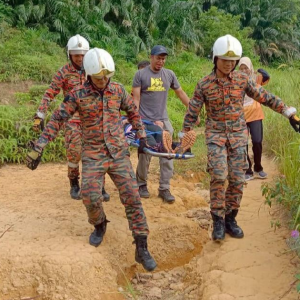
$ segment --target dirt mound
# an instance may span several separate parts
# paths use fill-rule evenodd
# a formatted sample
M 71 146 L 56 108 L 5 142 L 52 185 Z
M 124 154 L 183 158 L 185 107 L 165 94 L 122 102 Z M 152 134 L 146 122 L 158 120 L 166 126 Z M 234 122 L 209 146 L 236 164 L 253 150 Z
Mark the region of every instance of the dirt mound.
M 27 79 L 27 81 L 9 82 L 0 82 L 0 88 L 1 92 L 0 101 L 0 105 L 3 104 L 7 105 L 8 104 L 15 104 L 15 93 L 22 92 L 28 92 L 29 88 L 35 83 Z

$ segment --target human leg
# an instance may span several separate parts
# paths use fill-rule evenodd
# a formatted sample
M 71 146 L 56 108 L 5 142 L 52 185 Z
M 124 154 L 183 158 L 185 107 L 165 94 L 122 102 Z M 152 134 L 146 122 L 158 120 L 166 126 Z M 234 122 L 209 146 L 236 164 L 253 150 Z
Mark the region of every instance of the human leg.
M 151 155 L 145 154 L 138 154 L 138 163 L 136 171 L 136 176 L 137 182 L 139 189 L 140 197 L 143 198 L 149 198 L 150 196 L 147 186 L 148 173 L 151 160 Z
M 226 232 L 230 234 L 232 237 L 239 238 L 243 238 L 244 234 L 241 228 L 237 224 L 235 219 L 238 213 L 239 208 L 243 193 L 244 177 L 245 171 L 248 167 L 247 157 L 246 146 L 241 146 L 234 148 L 229 146 L 228 151 L 228 185 L 225 196 L 226 200 L 226 209 L 225 224 Z
M 105 179 L 105 175 L 103 178 L 103 183 L 102 192 L 103 200 L 104 202 L 108 202 L 110 199 L 110 195 L 106 192 L 105 188 L 105 184 L 106 180 Z
M 207 158 L 208 162 L 207 166 L 207 170 L 211 177 L 210 182 L 210 203 L 211 213 L 213 221 L 213 231 L 212 236 L 213 240 L 218 241 L 225 239 L 225 226 L 224 222 L 225 212 L 225 183 L 227 175 L 228 170 L 227 163 L 227 149 L 226 145 L 221 146 L 210 142 L 207 146 L 208 148 L 208 153 Z
M 136 249 L 135 258 L 138 263 L 141 263 L 146 270 L 151 271 L 156 267 L 156 263 L 149 253 L 147 246 L 147 238 L 149 231 L 145 214 L 140 199 L 135 175 L 130 160 L 128 156 L 111 161 L 108 172 L 116 187 L 118 188 L 121 202 L 124 206 L 127 219 L 128 220 L 129 228 L 132 232 L 136 245 Z
M 155 124 L 144 124 L 146 130 L 150 132 L 151 132 L 151 134 L 147 134 L 147 141 L 148 145 L 152 147 L 157 145 L 158 144 L 162 142 L 162 133 L 163 129 L 159 126 Z
M 165 201 L 169 203 L 173 203 L 175 201 L 175 197 L 170 193 L 170 179 L 172 178 L 174 170 L 173 160 L 169 160 L 165 158 L 159 158 L 160 167 L 160 171 L 159 192 L 159 196 Z M 164 130 L 168 130 L 172 137 L 174 131 L 172 126 L 169 120 L 165 120 L 167 121 L 163 121 L 164 125 Z
M 79 181 L 79 163 L 81 158 L 82 144 L 82 133 L 81 124 L 76 122 L 67 122 L 65 125 L 65 144 L 67 156 L 68 164 L 68 175 L 70 182 L 71 187 L 70 192 L 71 197 L 76 200 L 81 200 Z
M 76 200 L 81 200 L 79 180 L 80 176 L 79 169 L 79 163 L 81 159 L 82 143 L 82 132 L 81 123 L 71 121 L 66 123 L 65 128 L 65 145 L 67 154 L 68 166 L 68 175 L 70 182 L 71 189 L 70 192 L 71 197 Z M 105 190 L 105 177 L 103 180 L 103 189 L 102 187 L 103 201 L 107 202 L 110 200 L 110 196 Z
M 82 190 L 83 204 L 85 205 L 88 216 L 89 223 L 95 226 L 95 230 L 90 236 L 89 240 L 90 244 L 96 247 L 100 245 L 103 239 L 106 229 L 107 220 L 102 206 L 103 196 L 101 192 L 102 190 L 104 176 L 107 170 L 108 162 L 103 160 L 99 161 L 85 157 L 83 157 L 82 162 Z
M 246 149 L 247 153 L 248 169 L 246 171 L 245 176 L 245 180 L 248 181 L 254 179 L 252 167 L 252 163 L 249 155 L 249 147 L 247 143 Z M 252 123 L 250 122 L 248 122 L 250 123 L 247 123 L 248 135 L 250 135 L 250 126 L 249 128 L 248 124 Z
M 262 155 L 262 151 L 263 131 L 263 125 L 262 120 L 256 120 L 258 121 L 251 122 L 251 135 L 253 147 L 252 148 L 254 156 L 254 170 L 256 177 L 263 178 L 261 179 L 267 178 L 267 174 L 263 171 L 263 168 L 261 163 Z

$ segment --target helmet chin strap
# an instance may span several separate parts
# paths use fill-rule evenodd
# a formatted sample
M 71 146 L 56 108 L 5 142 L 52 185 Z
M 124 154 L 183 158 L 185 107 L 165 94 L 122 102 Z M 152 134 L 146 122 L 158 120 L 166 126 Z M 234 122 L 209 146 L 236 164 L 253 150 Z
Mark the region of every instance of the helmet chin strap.
M 104 88 L 101 89 L 96 86 L 93 82 L 90 75 L 89 74 L 87 78 L 90 83 L 93 87 L 95 89 L 101 93 L 103 93 L 106 88 L 110 82 L 110 78 L 109 78 L 107 83 Z
M 217 66 L 217 57 L 214 62 L 214 63 L 216 70 L 217 70 L 223 74 L 227 76 L 227 74 L 224 74 Z M 239 60 L 237 60 L 235 65 L 231 71 L 229 72 L 233 72 L 238 64 L 239 62 Z
M 72 57 L 70 54 L 70 60 L 75 69 L 79 71 L 83 71 L 84 70 L 83 63 L 81 67 L 76 64 L 72 59 Z

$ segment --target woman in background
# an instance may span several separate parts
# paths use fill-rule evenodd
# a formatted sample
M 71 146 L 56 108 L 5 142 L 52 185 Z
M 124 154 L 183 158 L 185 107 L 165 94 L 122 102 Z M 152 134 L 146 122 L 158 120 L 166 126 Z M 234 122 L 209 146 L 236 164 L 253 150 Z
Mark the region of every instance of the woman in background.
M 264 114 L 260 103 L 245 95 L 244 100 L 244 110 L 245 118 L 249 133 L 250 133 L 253 147 L 252 147 L 254 158 L 254 167 L 252 171 L 252 163 L 250 159 L 247 145 L 247 158 L 249 165 L 249 167 L 245 175 L 245 180 L 247 181 L 256 178 L 264 179 L 267 178 L 267 173 L 263 169 L 261 162 L 262 154 L 263 128 L 262 120 L 264 119 Z M 255 72 L 250 58 L 246 57 L 242 57 L 239 63 L 239 70 L 247 74 L 253 78 L 259 85 L 265 85 L 269 80 L 269 74 L 265 70 L 261 69 Z

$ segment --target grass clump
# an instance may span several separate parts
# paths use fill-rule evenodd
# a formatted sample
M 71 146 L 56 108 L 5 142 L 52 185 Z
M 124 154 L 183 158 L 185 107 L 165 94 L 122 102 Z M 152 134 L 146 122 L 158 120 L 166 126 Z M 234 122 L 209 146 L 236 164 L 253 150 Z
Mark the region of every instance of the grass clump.
M 1 23 L 0 26 L 0 78 L 0 82 L 8 81 L 15 82 L 22 80 L 30 80 L 38 82 L 49 82 L 56 71 L 60 67 L 66 62 L 66 56 L 63 49 L 56 44 L 47 39 L 47 31 L 43 30 L 25 29 L 21 30 L 10 27 L 7 23 Z

